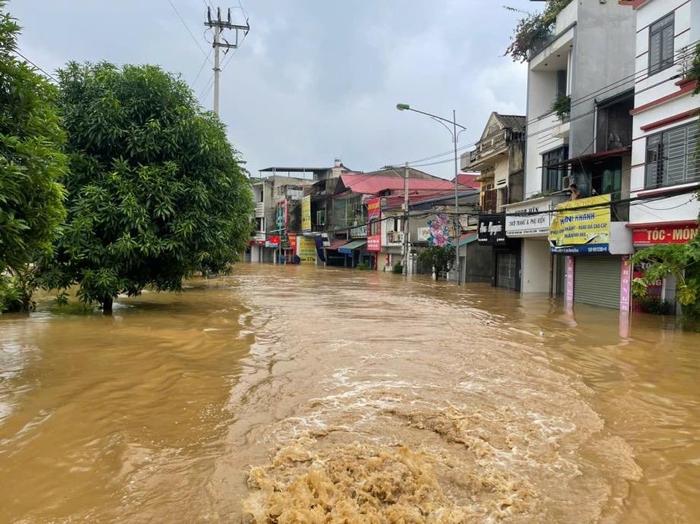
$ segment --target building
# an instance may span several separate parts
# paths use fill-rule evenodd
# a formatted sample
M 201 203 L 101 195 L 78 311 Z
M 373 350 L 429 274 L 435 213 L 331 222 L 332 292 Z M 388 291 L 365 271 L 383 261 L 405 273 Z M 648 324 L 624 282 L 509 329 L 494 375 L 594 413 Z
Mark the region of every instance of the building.
M 379 267 L 381 245 L 379 241 L 380 229 L 384 221 L 380 219 L 381 213 L 381 202 L 378 198 L 398 198 L 403 200 L 404 188 L 406 181 L 404 169 L 389 167 L 372 172 L 353 172 L 345 169 L 332 176 L 318 179 L 308 190 L 308 196 L 310 203 L 310 229 L 313 234 L 325 234 L 328 239 L 324 251 L 325 265 L 348 267 L 356 267 L 359 263 L 375 269 Z M 408 189 L 411 196 L 432 195 L 453 188 L 453 183 L 409 167 L 408 174 Z M 370 209 L 375 213 L 370 216 Z
M 643 199 L 631 205 L 629 215 L 635 249 L 642 249 L 651 245 L 685 243 L 697 234 L 700 205 L 692 193 L 700 184 L 699 124 L 700 96 L 694 95 L 698 81 L 688 77 L 689 66 L 694 58 L 700 38 L 700 0 L 649 0 L 628 2 L 636 20 L 635 92 L 633 113 L 633 137 L 631 183 L 631 197 Z M 675 302 L 675 281 L 670 277 L 647 291 L 660 300 Z M 634 271 L 639 274 L 644 270 L 639 266 Z
M 296 242 L 297 236 L 301 231 L 301 204 L 305 188 L 312 184 L 314 170 L 310 168 L 268 168 L 260 171 L 261 176 L 256 179 L 251 179 L 251 183 L 255 205 L 254 214 L 254 224 L 250 242 L 249 257 L 250 262 L 257 263 L 265 262 L 270 263 L 283 261 L 297 254 Z M 293 173 L 300 176 L 289 176 Z
M 526 116 L 502 115 L 494 111 L 490 116 L 479 140 L 474 149 L 462 155 L 461 160 L 462 168 L 479 172 L 480 192 L 480 207 L 478 229 L 478 241 L 480 245 L 489 246 L 491 252 L 488 256 L 489 280 L 494 286 L 520 291 L 520 280 L 521 238 L 506 238 L 505 229 L 505 205 L 522 202 L 524 187 L 525 126 Z
M 631 236 L 626 226 L 629 218 L 629 206 L 623 203 L 630 195 L 632 119 L 629 113 L 633 106 L 635 49 L 630 43 L 635 37 L 634 18 L 629 7 L 616 2 L 589 2 L 571 1 L 558 15 L 553 32 L 532 51 L 528 60 L 527 122 L 524 195 L 523 202 L 506 205 L 506 237 L 522 239 L 521 264 L 521 291 L 562 294 L 574 302 L 619 308 L 621 274 L 625 258 L 631 251 Z M 573 195 L 579 198 L 573 202 L 565 202 Z

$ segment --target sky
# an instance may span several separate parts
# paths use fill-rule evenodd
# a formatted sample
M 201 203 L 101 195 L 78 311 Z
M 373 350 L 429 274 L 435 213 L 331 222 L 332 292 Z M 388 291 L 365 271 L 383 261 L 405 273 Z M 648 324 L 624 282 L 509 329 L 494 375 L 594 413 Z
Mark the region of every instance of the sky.
M 233 20 L 243 24 L 247 16 L 252 29 L 240 48 L 225 58 L 221 81 L 221 118 L 226 124 L 229 138 L 255 177 L 261 168 L 273 166 L 331 166 L 336 157 L 352 170 L 368 171 L 447 153 L 419 163 L 439 163 L 419 168 L 443 178 L 453 178 L 451 134 L 431 119 L 414 113 L 396 111 L 397 102 L 449 118 L 455 108 L 458 122 L 468 129 L 460 136 L 459 147 L 465 148 L 477 141 L 492 110 L 507 114 L 525 114 L 526 88 L 526 67 L 503 55 L 520 14 L 503 8 L 503 4 L 530 12 L 537 7 L 528 0 L 247 0 L 216 4 L 214 0 L 10 0 L 7 7 L 23 28 L 18 47 L 23 54 L 50 74 L 68 61 L 108 61 L 118 64 L 154 63 L 179 76 L 191 86 L 205 109 L 212 109 L 210 35 L 204 26 L 207 3 L 224 8 L 231 7 Z

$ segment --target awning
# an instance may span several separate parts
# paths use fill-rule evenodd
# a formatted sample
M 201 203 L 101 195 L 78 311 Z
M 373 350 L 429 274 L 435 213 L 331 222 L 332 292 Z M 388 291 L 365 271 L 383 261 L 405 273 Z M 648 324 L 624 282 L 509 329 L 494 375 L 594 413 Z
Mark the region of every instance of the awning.
M 331 241 L 329 246 L 325 248 L 328 250 L 337 250 L 344 245 L 348 243 L 346 239 L 335 239 Z
M 581 162 L 581 163 L 595 161 L 613 157 L 620 157 L 631 151 L 631 147 L 627 147 L 596 153 L 584 155 L 568 159 L 556 164 L 550 164 L 545 167 L 552 168 L 561 167 Z
M 478 239 L 478 234 L 475 232 L 471 233 L 463 234 L 460 236 L 459 245 L 461 247 L 472 243 Z
M 348 255 L 352 254 L 352 251 L 360 248 L 366 246 L 366 240 L 356 240 L 348 243 L 340 247 L 338 250 L 341 253 Z

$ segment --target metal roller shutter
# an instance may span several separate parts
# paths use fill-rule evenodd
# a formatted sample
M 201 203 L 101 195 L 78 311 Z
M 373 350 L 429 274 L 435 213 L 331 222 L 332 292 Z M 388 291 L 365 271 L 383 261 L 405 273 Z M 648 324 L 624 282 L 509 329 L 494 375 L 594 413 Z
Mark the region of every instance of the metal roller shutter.
M 619 309 L 620 289 L 621 259 L 617 257 L 593 257 L 576 257 L 574 279 L 574 302 Z
M 497 253 L 497 267 L 496 286 L 499 287 L 513 290 L 517 290 L 517 257 L 515 254 L 507 253 Z

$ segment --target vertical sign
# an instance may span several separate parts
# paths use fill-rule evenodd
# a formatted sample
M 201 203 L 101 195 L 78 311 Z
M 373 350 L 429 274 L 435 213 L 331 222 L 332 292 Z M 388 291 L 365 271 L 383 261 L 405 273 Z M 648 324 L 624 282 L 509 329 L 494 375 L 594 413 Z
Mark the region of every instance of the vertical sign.
M 302 230 L 306 232 L 312 230 L 311 214 L 311 197 L 312 196 L 308 195 L 302 198 Z
M 565 303 L 566 309 L 572 309 L 574 301 L 574 282 L 575 260 L 574 256 L 565 256 L 565 272 L 566 282 Z
M 367 215 L 368 219 L 367 238 L 367 251 L 373 252 L 377 252 L 381 251 L 381 234 L 380 223 L 379 221 L 381 217 L 381 198 L 374 198 L 367 201 Z
M 623 257 L 621 263 L 620 295 L 620 312 L 628 312 L 630 309 L 630 299 L 632 275 L 632 265 L 629 257 Z

